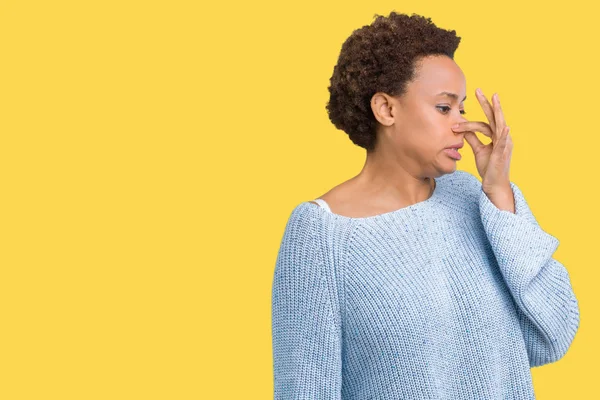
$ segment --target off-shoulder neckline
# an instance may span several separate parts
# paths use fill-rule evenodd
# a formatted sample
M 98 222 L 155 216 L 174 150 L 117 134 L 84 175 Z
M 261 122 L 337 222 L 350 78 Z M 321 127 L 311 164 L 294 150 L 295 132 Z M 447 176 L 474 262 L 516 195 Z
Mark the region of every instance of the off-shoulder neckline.
M 448 174 L 437 178 L 433 178 L 435 183 L 433 193 L 426 199 L 408 206 L 405 206 L 395 210 L 370 216 L 362 217 L 350 217 L 335 213 L 309 201 L 303 202 L 310 207 L 317 208 L 317 211 L 321 216 L 328 215 L 339 220 L 354 221 L 366 221 L 382 219 L 393 217 L 425 207 L 436 201 L 439 196 L 441 189 L 441 181 L 443 181 L 443 177 L 452 174 Z

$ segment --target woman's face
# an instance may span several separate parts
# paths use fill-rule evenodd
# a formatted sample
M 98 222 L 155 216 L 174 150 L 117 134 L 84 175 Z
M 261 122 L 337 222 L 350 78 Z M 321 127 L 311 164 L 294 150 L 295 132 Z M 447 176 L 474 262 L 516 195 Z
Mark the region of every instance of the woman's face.
M 400 98 L 396 98 L 395 109 L 392 113 L 394 122 L 389 128 L 393 128 L 392 138 L 394 150 L 401 158 L 418 168 L 437 175 L 453 172 L 456 168 L 457 160 L 449 156 L 445 149 L 453 145 L 464 143 L 464 133 L 456 133 L 450 128 L 456 123 L 466 121 L 463 115 L 466 95 L 466 82 L 465 77 L 458 65 L 450 58 L 445 56 L 431 56 L 422 59 L 417 70 L 415 79 L 407 85 L 407 92 Z

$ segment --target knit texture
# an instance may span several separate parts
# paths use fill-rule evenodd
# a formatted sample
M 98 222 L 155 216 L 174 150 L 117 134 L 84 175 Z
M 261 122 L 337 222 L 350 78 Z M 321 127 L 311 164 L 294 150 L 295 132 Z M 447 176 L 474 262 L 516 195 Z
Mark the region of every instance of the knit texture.
M 552 256 L 559 244 L 558 240 L 541 229 L 517 185 L 510 182 L 514 194 L 516 213 L 498 209 L 485 194 L 478 178 L 468 172 L 459 170 L 437 178 L 434 193 L 426 200 L 391 212 L 363 218 L 351 218 L 332 213 L 306 200 L 294 208 L 286 224 L 276 262 L 272 290 L 272 334 L 275 400 L 309 400 L 535 399 L 530 368 L 554 362 L 565 356 L 579 326 L 579 309 L 566 268 Z

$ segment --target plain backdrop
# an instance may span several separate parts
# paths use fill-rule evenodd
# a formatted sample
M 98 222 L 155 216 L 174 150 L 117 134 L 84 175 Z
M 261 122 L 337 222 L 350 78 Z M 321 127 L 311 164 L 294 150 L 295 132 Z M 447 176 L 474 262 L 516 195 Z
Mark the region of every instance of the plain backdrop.
M 540 1 L 387 1 L 351 3 L 343 1 L 268 2 L 128 1 L 3 1 L 0 5 L 0 186 L 0 399 L 272 399 L 271 287 L 277 252 L 291 209 L 359 173 L 366 154 L 330 123 L 325 108 L 328 84 L 342 44 L 352 31 L 393 10 L 427 16 L 439 27 L 456 30 L 462 40 L 454 58 L 467 77 L 467 119 L 486 121 L 473 92 L 479 86 L 488 97 L 498 91 L 514 143 L 510 179 L 519 185 L 542 228 L 561 241 L 554 257 L 567 267 L 580 306 L 581 326 L 567 355 L 558 362 L 531 370 L 538 399 L 590 399 L 596 394 L 599 326 L 597 176 L 600 144 L 597 39 L 600 34 L 598 11 L 592 2 L 576 1 L 554 5 Z M 457 168 L 477 174 L 471 147 L 466 143 Z

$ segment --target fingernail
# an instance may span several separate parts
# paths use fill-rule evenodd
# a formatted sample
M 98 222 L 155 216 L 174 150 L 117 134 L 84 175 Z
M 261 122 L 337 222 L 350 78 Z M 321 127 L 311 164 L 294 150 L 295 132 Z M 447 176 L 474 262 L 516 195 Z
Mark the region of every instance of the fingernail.
M 477 88 L 476 90 L 477 94 L 482 95 L 483 94 L 480 88 Z

